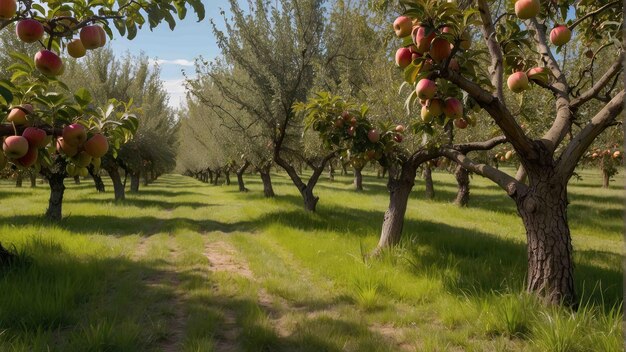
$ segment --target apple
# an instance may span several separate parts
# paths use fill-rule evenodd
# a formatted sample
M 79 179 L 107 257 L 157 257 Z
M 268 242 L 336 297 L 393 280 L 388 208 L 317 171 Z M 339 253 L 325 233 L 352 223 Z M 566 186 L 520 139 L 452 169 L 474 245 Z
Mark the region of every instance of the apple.
M 17 4 L 16 0 L 0 0 L 0 20 L 8 20 L 15 16 L 17 11 Z
M 352 117 L 349 122 L 349 123 L 351 126 L 355 126 L 357 125 L 357 121 L 356 117 Z
M 509 76 L 507 80 L 507 85 L 509 89 L 515 93 L 520 93 L 529 88 L 529 83 L 526 73 L 519 71 L 521 72 L 516 72 Z
M 612 156 L 612 157 L 616 159 L 620 157 L 621 156 L 621 152 L 619 151 L 615 151 Z
M 411 60 L 413 61 L 417 59 L 422 57 L 423 55 L 416 52 L 413 52 L 411 55 Z
M 97 30 L 99 34 L 100 38 L 100 47 L 102 47 L 106 45 L 107 37 L 105 30 L 102 27 L 98 26 L 97 25 Z
M 376 129 L 370 129 L 372 130 L 368 131 L 368 135 L 367 135 L 370 142 L 375 143 L 377 143 L 380 139 L 380 132 Z
M 16 26 L 16 33 L 19 39 L 27 43 L 33 43 L 39 41 L 43 37 L 44 33 L 44 28 L 42 24 L 38 21 L 33 19 L 25 19 L 19 21 Z
M 419 70 L 419 73 L 432 71 L 433 66 L 433 62 L 430 58 L 423 61 L 422 60 L 422 64 Z
M 467 120 L 466 120 L 463 118 L 457 118 L 454 120 L 454 124 L 457 128 L 462 129 L 463 129 L 467 128 L 468 124 Z
M 541 83 L 547 84 L 548 82 L 548 71 L 543 67 L 534 67 L 536 68 L 531 68 L 526 74 L 528 79 L 531 80 L 538 82 L 543 82 Z
M 82 43 L 85 49 L 89 49 L 89 50 L 98 48 L 104 45 L 102 41 L 101 27 L 96 25 L 89 25 L 91 26 L 86 26 L 81 29 L 79 35 Z
M 595 152 L 590 156 L 593 158 L 597 158 L 599 156 L 597 152 Z
M 75 123 L 64 127 L 62 133 L 63 139 L 66 143 L 71 145 L 77 147 L 84 143 L 87 137 L 85 128 L 79 124 Z
M 95 158 L 99 158 L 103 156 L 108 152 L 109 146 L 107 138 L 100 134 L 94 134 L 90 139 L 85 142 L 84 146 L 84 150 L 90 155 Z
M 72 177 L 77 176 L 76 170 L 76 166 L 72 164 L 67 164 L 66 169 L 66 173 L 67 171 L 68 176 Z
M 63 63 L 59 56 L 53 52 L 48 50 L 41 50 L 35 55 L 34 59 L 36 68 L 42 73 L 47 76 L 57 76 L 61 74 L 63 70 Z
M 435 38 L 432 42 L 429 53 L 434 62 L 438 63 L 442 62 L 450 56 L 451 52 L 450 43 L 446 40 L 442 38 Z
M 416 86 L 416 92 L 419 99 L 430 99 L 434 97 L 437 91 L 437 87 L 436 82 L 428 79 L 421 79 Z
M 425 27 L 419 26 L 414 28 L 412 33 L 415 44 L 417 48 L 417 52 L 423 54 L 430 50 L 431 44 L 436 35 L 435 30 Z
M 435 116 L 425 104 L 421 109 L 421 115 L 420 113 L 421 118 L 424 123 L 430 123 L 433 119 Z
M 401 134 L 395 133 L 397 134 L 394 134 L 393 138 L 395 142 L 400 143 L 403 141 L 403 136 Z
M 464 50 L 469 50 L 471 46 L 471 42 L 472 42 L 469 32 L 463 32 L 461 35 L 461 41 L 459 47 Z
M 334 127 L 337 128 L 342 128 L 344 124 L 344 123 L 343 119 L 339 118 L 337 118 L 334 122 Z
M 67 52 L 71 57 L 76 58 L 80 58 L 86 55 L 86 50 L 80 39 L 74 39 L 68 43 L 67 46 Z
M 14 107 L 10 112 L 7 118 L 7 122 L 12 122 L 16 125 L 24 125 L 28 123 L 26 116 L 28 110 L 22 106 L 18 107 Z
M 370 149 L 365 152 L 365 156 L 367 160 L 373 160 L 377 159 L 376 156 L 376 151 Z
M 343 111 L 341 115 L 345 122 L 349 121 L 352 117 L 349 111 Z
M 347 133 L 349 136 L 353 137 L 355 134 L 356 130 L 354 126 L 352 126 L 348 128 Z
M 512 157 L 513 153 L 514 152 L 510 150 L 508 151 L 507 151 L 505 155 L 505 159 L 508 160 Z
M 402 47 L 398 49 L 395 56 L 396 64 L 399 67 L 403 69 L 407 67 L 412 61 L 412 55 L 411 51 L 407 48 Z
M 45 131 L 39 128 L 33 127 L 27 127 L 22 134 L 22 137 L 26 138 L 30 146 L 36 148 L 40 148 L 45 147 L 47 141 L 46 139 L 47 135 Z
M 88 169 L 86 167 L 82 167 L 78 168 L 77 166 L 76 173 L 77 175 L 82 177 L 86 177 L 88 174 Z
M 85 151 L 82 151 L 76 155 L 74 161 L 77 167 L 87 167 L 92 161 L 92 156 Z
M 442 114 L 443 112 L 444 104 L 442 100 L 440 99 L 431 99 L 429 100 L 428 100 L 426 105 L 429 109 L 434 115 L 436 117 Z
M 24 156 L 28 151 L 29 147 L 28 142 L 24 137 L 20 136 L 9 136 L 4 140 L 3 145 L 3 150 L 6 156 L 11 159 L 18 159 Z
M 550 33 L 550 40 L 553 44 L 557 46 L 561 46 L 564 45 L 570 41 L 572 34 L 570 30 L 567 26 L 563 25 L 557 25 Z
M 397 125 L 394 130 L 396 131 L 394 132 L 400 133 L 404 133 L 406 129 L 404 125 Z
M 447 118 L 461 118 L 463 114 L 463 106 L 461 102 L 457 99 L 453 97 L 451 97 L 446 99 L 444 104 L 443 111 Z
M 18 164 L 26 168 L 33 166 L 37 161 L 38 157 L 38 149 L 34 147 L 30 147 L 25 155 L 21 157 L 16 160 L 17 164 Z
M 78 147 L 70 144 L 65 141 L 63 137 L 61 137 L 57 139 L 56 148 L 59 153 L 63 153 L 68 156 L 72 157 L 79 153 L 78 152 Z
M 523 19 L 529 19 L 537 16 L 540 10 L 540 4 L 539 0 L 517 0 L 515 3 L 515 13 L 518 18 Z
M 96 171 L 100 169 L 101 163 L 101 158 L 92 158 L 92 164 L 94 168 Z
M 410 35 L 412 30 L 413 25 L 412 22 L 411 18 L 410 18 L 406 16 L 400 16 L 398 17 L 397 17 L 393 24 L 393 26 L 396 36 L 400 38 Z

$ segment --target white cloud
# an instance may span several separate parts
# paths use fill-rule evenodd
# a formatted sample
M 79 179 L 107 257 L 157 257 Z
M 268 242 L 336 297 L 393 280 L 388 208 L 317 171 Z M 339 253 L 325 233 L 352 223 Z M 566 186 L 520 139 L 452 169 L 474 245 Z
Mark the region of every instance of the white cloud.
M 177 108 L 185 104 L 185 98 L 186 90 L 184 84 L 185 79 L 173 79 L 169 80 L 164 80 L 163 83 L 164 88 L 168 93 L 170 97 L 169 105 L 175 108 Z
M 176 59 L 172 60 L 156 59 L 150 59 L 150 63 L 153 65 L 157 64 L 161 66 L 166 65 L 173 65 L 189 67 L 194 65 L 194 62 L 186 59 Z

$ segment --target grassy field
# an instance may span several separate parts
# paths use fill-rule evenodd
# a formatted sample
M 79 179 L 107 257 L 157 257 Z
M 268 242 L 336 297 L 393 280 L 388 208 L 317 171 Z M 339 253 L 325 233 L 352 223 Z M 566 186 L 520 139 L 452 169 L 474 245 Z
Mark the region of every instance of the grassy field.
M 473 177 L 470 207 L 462 210 L 451 204 L 455 193 L 454 177 L 442 172 L 435 173 L 436 200 L 423 200 L 423 182 L 419 179 L 409 204 L 403 246 L 373 262 L 362 256 L 375 246 L 388 200 L 383 180 L 366 175 L 363 194 L 352 191 L 349 177 L 337 177 L 335 182 L 322 181 L 315 192 L 321 197 L 317 214 L 304 213 L 295 188 L 282 175 L 274 175 L 277 199 L 264 200 L 259 177 L 247 175 L 248 194 L 237 193 L 236 186 L 211 186 L 179 175 L 168 175 L 119 204 L 112 203 L 111 185 L 105 194 L 97 194 L 88 180 L 77 186 L 68 180 L 64 208 L 65 220 L 55 225 L 42 220 L 48 194 L 47 187 L 15 189 L 11 183 L 0 180 L 0 243 L 13 246 L 24 256 L 17 264 L 0 272 L 0 351 L 617 351 L 622 350 L 621 320 L 624 192 L 621 174 L 610 190 L 602 190 L 598 170 L 583 170 L 583 181 L 571 181 L 569 215 L 575 250 L 577 289 L 584 296 L 578 313 L 543 307 L 522 292 L 525 272 L 525 234 L 512 202 L 503 192 L 479 177 Z

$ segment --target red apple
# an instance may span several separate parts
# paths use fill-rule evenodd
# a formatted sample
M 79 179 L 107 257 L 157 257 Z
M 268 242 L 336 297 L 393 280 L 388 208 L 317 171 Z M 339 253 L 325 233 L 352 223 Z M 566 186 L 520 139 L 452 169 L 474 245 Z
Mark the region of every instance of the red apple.
M 28 142 L 24 137 L 20 136 L 9 136 L 4 140 L 3 145 L 3 150 L 5 155 L 10 159 L 17 159 L 23 157 L 28 151 L 29 147 Z
M 341 115 L 345 122 L 349 121 L 352 117 L 352 116 L 349 111 L 343 111 Z
M 434 97 L 437 91 L 437 87 L 436 82 L 428 79 L 421 79 L 416 86 L 416 92 L 419 99 L 430 99 Z
M 48 50 L 41 50 L 35 55 L 34 59 L 36 68 L 42 73 L 47 76 L 57 76 L 61 74 L 63 70 L 63 63 L 59 56 L 53 52 Z
M 515 93 L 520 93 L 529 88 L 529 83 L 527 75 L 523 72 L 516 72 L 508 77 L 507 81 L 507 85 L 509 89 Z
M 86 50 L 82 43 L 83 42 L 79 39 L 74 39 L 68 43 L 67 46 L 67 52 L 71 57 L 76 58 L 80 58 L 86 55 Z
M 548 71 L 543 67 L 534 67 L 536 68 L 531 68 L 526 74 L 528 79 L 546 84 L 548 83 Z
M 104 45 L 102 41 L 101 27 L 96 25 L 84 26 L 80 31 L 80 39 L 85 49 L 89 49 L 89 50 L 98 48 Z
M 433 61 L 440 63 L 449 57 L 451 53 L 450 43 L 446 40 L 442 38 L 435 38 L 432 42 L 429 53 Z
M 84 143 L 84 150 L 90 155 L 95 158 L 99 158 L 103 156 L 108 152 L 109 146 L 107 138 L 100 134 L 96 134 Z
M 351 126 L 355 126 L 357 125 L 357 121 L 356 117 L 352 117 L 349 122 L 349 123 Z
M 78 148 L 77 146 L 73 146 L 68 143 L 64 140 L 65 139 L 61 137 L 57 139 L 56 148 L 59 153 L 63 153 L 68 156 L 72 157 L 79 153 L 78 152 Z
M 25 19 L 19 21 L 16 26 L 16 33 L 19 39 L 27 43 L 32 43 L 36 42 L 42 38 L 44 34 L 44 30 L 43 26 L 39 21 L 32 19 Z
M 540 4 L 539 0 L 517 0 L 515 4 L 515 13 L 519 19 L 529 19 L 537 16 L 540 10 Z
M 377 143 L 380 139 L 380 132 L 376 129 L 370 129 L 372 130 L 368 131 L 368 135 L 367 135 L 370 142 L 375 143 Z
M 435 30 L 420 26 L 414 28 L 412 33 L 415 44 L 417 48 L 417 52 L 423 54 L 430 50 L 431 44 L 436 35 Z
M 396 36 L 400 38 L 403 37 L 410 35 L 412 30 L 412 19 L 406 16 L 400 16 L 394 21 L 393 26 Z
M 356 130 L 354 126 L 352 126 L 348 128 L 347 133 L 349 136 L 353 137 L 355 134 Z
M 334 122 L 334 127 L 337 128 L 342 128 L 344 124 L 344 123 L 343 119 L 339 118 L 337 118 Z
M 396 131 L 394 132 L 400 133 L 404 133 L 406 129 L 404 125 L 397 125 L 394 130 Z
M 397 134 L 394 134 L 393 138 L 395 142 L 400 143 L 403 141 L 403 136 L 401 134 L 395 133 Z
M 28 123 L 27 119 L 26 117 L 27 113 L 23 107 L 14 107 L 10 112 L 7 118 L 7 122 L 12 122 L 16 125 L 24 125 Z
M 557 25 L 550 33 L 550 40 L 553 44 L 557 46 L 561 46 L 564 45 L 570 41 L 572 34 L 570 30 L 567 26 L 563 25 Z
M 107 40 L 107 36 L 105 31 L 102 27 L 98 26 L 97 25 L 97 29 L 100 37 L 100 47 L 102 47 L 106 45 Z
M 31 146 L 25 155 L 21 157 L 16 160 L 16 163 L 22 166 L 27 168 L 32 166 L 37 162 L 38 156 L 38 149 L 36 148 Z
M 77 147 L 84 143 L 86 139 L 86 131 L 84 127 L 79 124 L 75 123 L 64 127 L 62 132 L 63 140 L 68 144 Z
M 467 128 L 468 124 L 467 120 L 466 120 L 463 118 L 457 118 L 454 120 L 454 124 L 457 128 L 462 129 L 463 129 Z
M 395 56 L 396 64 L 399 67 L 403 69 L 407 67 L 412 61 L 412 55 L 411 51 L 407 48 L 402 47 L 398 49 Z
M 0 0 L 0 20 L 8 20 L 15 16 L 16 14 L 17 8 L 17 4 L 16 0 Z
M 463 115 L 463 106 L 461 102 L 457 99 L 452 97 L 446 99 L 444 104 L 443 111 L 447 118 L 461 118 Z
M 30 146 L 36 148 L 40 148 L 45 147 L 46 143 L 46 139 L 47 135 L 45 131 L 39 128 L 33 127 L 27 127 L 22 134 L 23 137 L 26 138 Z

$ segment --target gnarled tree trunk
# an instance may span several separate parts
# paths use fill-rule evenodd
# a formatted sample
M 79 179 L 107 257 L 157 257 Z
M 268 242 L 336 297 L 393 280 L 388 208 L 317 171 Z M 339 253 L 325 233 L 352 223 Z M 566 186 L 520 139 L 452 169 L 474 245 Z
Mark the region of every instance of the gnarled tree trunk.
M 425 197 L 428 199 L 434 199 L 435 195 L 434 187 L 432 177 L 432 171 L 431 167 L 427 162 L 424 166 L 423 175 L 423 177 L 425 181 Z
M 105 192 L 105 186 L 103 182 L 99 172 L 96 172 L 94 167 L 95 166 L 91 165 L 88 167 L 88 171 L 92 178 L 93 178 L 95 187 L 97 191 L 101 193 Z
M 73 178 L 74 182 L 76 185 L 80 185 L 81 184 L 80 177 L 81 176 L 76 175 L 78 176 L 74 176 Z
M 454 203 L 459 206 L 467 206 L 469 201 L 470 187 L 469 172 L 458 163 L 454 173 L 457 182 L 458 188 L 456 197 Z
M 610 176 L 606 169 L 603 168 L 602 171 L 603 177 L 603 181 L 602 188 L 609 188 L 610 180 Z
M 37 173 L 31 170 L 29 174 L 30 180 L 31 188 L 36 188 L 36 183 Z
M 217 186 L 219 182 L 219 179 L 221 175 L 221 172 L 220 171 L 216 171 L 214 176 L 214 180 L 213 185 Z
M 46 218 L 55 221 L 60 221 L 62 218 L 62 205 L 65 187 L 64 185 L 65 173 L 64 171 L 60 173 L 48 173 L 47 178 L 48 179 L 51 191 L 49 200 L 49 204 L 45 214 Z
M 416 167 L 405 162 L 397 178 L 390 174 L 387 187 L 390 195 L 389 207 L 385 213 L 380 237 L 377 249 L 375 250 L 374 254 L 378 253 L 384 248 L 395 246 L 400 242 L 404 223 L 404 220 L 410 193 L 414 184 L 416 173 Z
M 112 159 L 107 157 L 103 161 L 103 167 L 107 172 L 113 183 L 114 193 L 116 201 L 125 200 L 125 189 L 124 184 L 121 179 L 121 176 L 119 172 L 119 168 L 116 162 Z
M 362 180 L 363 182 L 362 169 L 364 168 L 360 167 L 354 167 L 354 181 L 353 183 L 355 187 L 356 191 L 363 191 L 363 185 Z
M 527 291 L 536 293 L 545 299 L 547 303 L 571 305 L 575 303 L 576 299 L 573 277 L 572 243 L 567 218 L 567 186 L 561 181 L 551 180 L 552 170 L 541 170 L 540 173 L 529 174 L 529 190 L 515 199 L 519 213 L 525 226 L 527 237 L 528 270 L 527 277 Z
M 16 176 L 16 182 L 15 187 L 17 188 L 21 188 L 23 184 L 23 177 L 22 172 L 18 172 Z
M 225 173 L 225 181 L 226 181 L 225 183 L 228 187 L 231 183 L 230 176 L 230 170 L 226 170 Z
M 130 185 L 130 192 L 132 193 L 136 193 L 139 191 L 140 177 L 140 172 L 131 172 L 130 177 L 131 182 Z M 146 176 L 144 185 L 147 185 L 147 178 Z
M 243 176 L 244 173 L 249 166 L 250 162 L 246 160 L 242 166 L 236 171 L 237 179 L 239 190 L 241 192 L 247 192 L 248 190 L 245 186 Z
M 264 197 L 269 198 L 274 197 L 275 195 L 272 185 L 271 177 L 270 172 L 270 167 L 264 167 L 258 169 L 261 178 L 263 183 Z
M 328 166 L 329 171 L 328 175 L 329 179 L 329 181 L 333 182 L 335 179 L 335 172 L 333 163 L 331 161 Z

